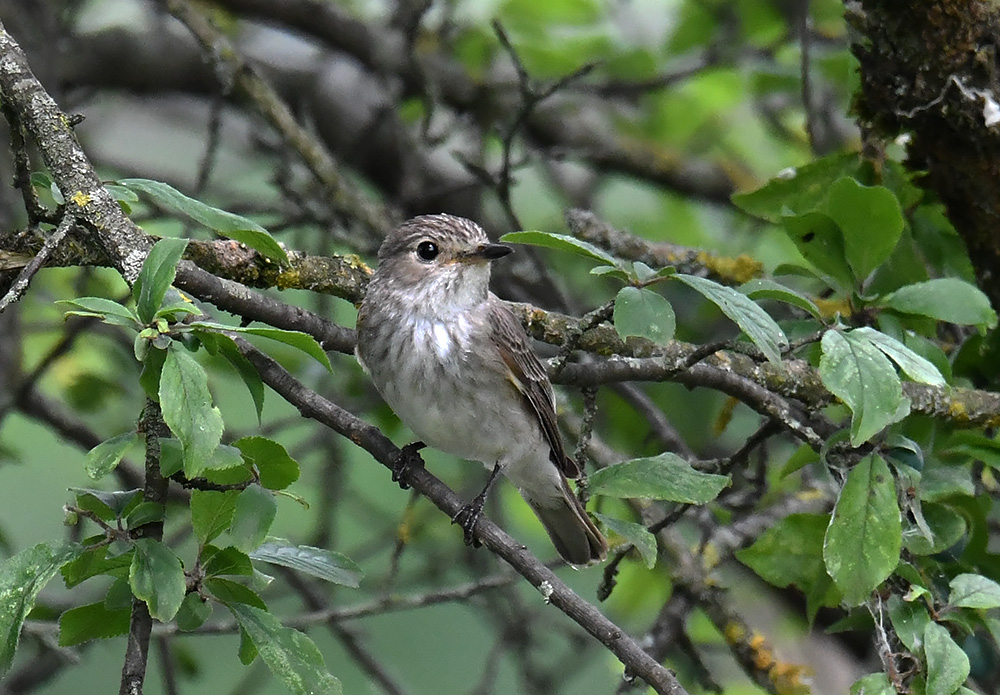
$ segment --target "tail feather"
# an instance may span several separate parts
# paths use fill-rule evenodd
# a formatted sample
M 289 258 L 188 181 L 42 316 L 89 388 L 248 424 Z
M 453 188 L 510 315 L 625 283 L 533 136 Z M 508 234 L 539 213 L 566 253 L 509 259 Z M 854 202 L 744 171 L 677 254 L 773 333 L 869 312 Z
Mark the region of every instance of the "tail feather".
M 543 525 L 560 556 L 570 564 L 583 566 L 605 560 L 608 549 L 607 542 L 569 487 L 565 479 L 562 479 L 562 495 L 554 498 L 537 499 L 530 496 L 522 489 L 522 495 L 534 511 Z

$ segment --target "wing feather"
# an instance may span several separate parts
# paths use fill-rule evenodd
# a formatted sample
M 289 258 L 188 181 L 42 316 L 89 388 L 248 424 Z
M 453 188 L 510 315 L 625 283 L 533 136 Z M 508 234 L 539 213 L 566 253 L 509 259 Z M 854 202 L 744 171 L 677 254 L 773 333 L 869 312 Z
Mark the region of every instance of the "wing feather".
M 566 455 L 556 418 L 554 393 L 544 368 L 529 344 L 527 335 L 519 322 L 500 300 L 493 297 L 489 304 L 493 340 L 508 371 L 508 377 L 522 395 L 527 405 L 536 416 L 551 450 L 550 458 L 566 477 L 576 478 L 580 475 L 578 465 Z

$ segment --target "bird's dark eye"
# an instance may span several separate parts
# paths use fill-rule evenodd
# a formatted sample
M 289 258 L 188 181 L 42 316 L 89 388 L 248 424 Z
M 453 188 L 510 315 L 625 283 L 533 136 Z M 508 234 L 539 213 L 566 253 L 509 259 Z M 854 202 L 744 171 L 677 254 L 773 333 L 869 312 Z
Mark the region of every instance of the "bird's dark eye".
M 417 245 L 417 255 L 422 261 L 429 262 L 434 260 L 439 254 L 439 248 L 434 242 L 428 241 L 423 241 Z

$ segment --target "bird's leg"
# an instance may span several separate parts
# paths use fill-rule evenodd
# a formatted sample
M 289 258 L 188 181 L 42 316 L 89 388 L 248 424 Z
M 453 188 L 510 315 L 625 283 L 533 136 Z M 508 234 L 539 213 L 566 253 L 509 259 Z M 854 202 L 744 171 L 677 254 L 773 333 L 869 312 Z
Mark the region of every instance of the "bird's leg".
M 423 441 L 417 441 L 406 445 L 401 449 L 392 467 L 392 478 L 393 482 L 397 482 L 402 489 L 408 489 L 409 485 L 402 478 L 411 467 L 418 468 L 424 465 L 423 461 L 418 452 L 427 446 Z
M 489 491 L 501 471 L 501 466 L 499 461 L 494 467 L 483 490 L 467 504 L 463 506 L 453 518 L 452 523 L 460 525 L 464 532 L 464 544 L 480 548 L 481 542 L 474 535 L 474 529 L 483 509 Z

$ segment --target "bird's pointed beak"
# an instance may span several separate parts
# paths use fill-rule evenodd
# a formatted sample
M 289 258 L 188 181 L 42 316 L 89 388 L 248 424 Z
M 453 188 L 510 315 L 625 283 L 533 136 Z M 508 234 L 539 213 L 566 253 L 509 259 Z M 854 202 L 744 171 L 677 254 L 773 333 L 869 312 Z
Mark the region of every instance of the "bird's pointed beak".
M 492 261 L 503 257 L 513 252 L 513 248 L 507 245 L 490 243 L 480 245 L 464 254 L 463 255 L 463 260 L 470 261 L 475 261 L 479 260 Z

